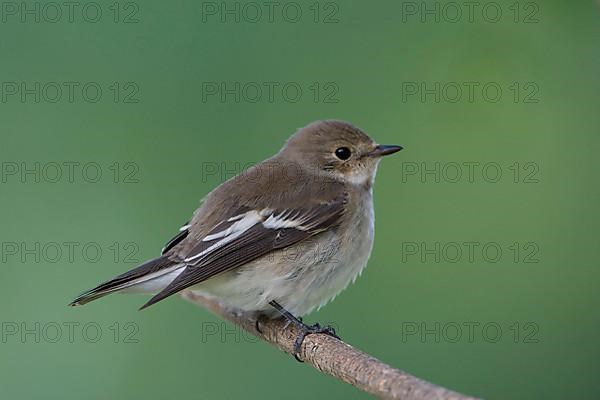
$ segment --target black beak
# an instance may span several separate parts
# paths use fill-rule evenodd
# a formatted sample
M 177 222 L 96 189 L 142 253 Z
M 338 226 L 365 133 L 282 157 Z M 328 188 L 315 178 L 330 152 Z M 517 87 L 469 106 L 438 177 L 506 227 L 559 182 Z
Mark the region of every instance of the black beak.
M 403 149 L 403 147 L 402 146 L 394 145 L 377 145 L 374 151 L 371 152 L 371 155 L 377 157 L 389 155 L 393 154 Z

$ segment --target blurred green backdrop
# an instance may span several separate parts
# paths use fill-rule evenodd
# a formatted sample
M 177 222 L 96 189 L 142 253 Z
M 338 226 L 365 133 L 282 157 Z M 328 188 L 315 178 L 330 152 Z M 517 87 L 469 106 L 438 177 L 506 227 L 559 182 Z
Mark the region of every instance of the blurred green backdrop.
M 164 2 L 90 2 L 86 3 L 2 2 L 0 29 L 0 141 L 2 226 L 0 384 L 1 398 L 46 399 L 160 398 L 363 399 L 367 395 L 320 373 L 221 322 L 207 312 L 175 297 L 139 313 L 144 296 L 113 296 L 79 309 L 65 306 L 77 293 L 158 254 L 163 243 L 187 220 L 203 195 L 244 167 L 272 155 L 295 129 L 319 118 L 346 119 L 367 130 L 378 142 L 403 144 L 406 150 L 382 163 L 375 188 L 377 236 L 370 263 L 363 276 L 332 303 L 306 320 L 335 323 L 343 339 L 395 366 L 455 390 L 492 399 L 561 398 L 596 398 L 599 389 L 598 204 L 600 9 L 597 1 L 483 2 L 471 10 L 461 2 L 303 2 Z

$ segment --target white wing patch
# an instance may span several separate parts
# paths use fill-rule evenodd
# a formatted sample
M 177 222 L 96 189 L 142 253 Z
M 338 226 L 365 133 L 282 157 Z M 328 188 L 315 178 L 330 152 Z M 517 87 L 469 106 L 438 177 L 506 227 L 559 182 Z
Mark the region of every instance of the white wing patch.
M 301 211 L 295 210 L 287 210 L 282 212 L 278 215 L 275 215 L 273 210 L 269 209 L 264 209 L 259 211 L 254 210 L 229 218 L 226 222 L 236 222 L 229 227 L 221 231 L 206 236 L 201 240 L 204 242 L 218 241 L 202 251 L 184 260 L 186 262 L 191 262 L 198 259 L 231 242 L 240 237 L 251 228 L 257 224 L 261 223 L 264 228 L 271 229 L 295 228 L 301 230 L 307 230 L 311 228 L 303 225 L 310 217 L 310 213 L 309 215 L 300 216 Z
M 233 222 L 239 220 L 245 216 L 247 214 L 241 214 L 236 216 L 235 216 L 228 219 L 227 221 L 229 222 Z
M 268 219 L 263 222 L 263 227 L 273 229 L 290 228 L 294 228 L 302 230 L 307 230 L 307 228 L 302 225 L 306 220 L 306 217 L 298 218 L 300 211 L 287 210 L 277 215 L 271 214 Z
M 232 241 L 239 237 L 256 224 L 263 221 L 263 217 L 261 213 L 253 210 L 246 213 L 241 216 L 233 217 L 237 219 L 237 222 L 232 225 L 228 228 L 215 234 L 208 235 L 202 240 L 205 242 L 222 239 L 204 250 L 195 255 L 184 260 L 186 262 L 192 261 L 199 258 Z

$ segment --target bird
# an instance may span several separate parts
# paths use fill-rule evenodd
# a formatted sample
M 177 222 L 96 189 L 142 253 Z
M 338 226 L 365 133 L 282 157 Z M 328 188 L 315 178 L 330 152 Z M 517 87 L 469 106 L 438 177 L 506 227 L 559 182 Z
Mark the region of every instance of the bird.
M 334 328 L 303 324 L 301 317 L 329 302 L 360 275 L 370 256 L 374 239 L 373 184 L 381 157 L 403 150 L 402 146 L 377 144 L 366 132 L 348 122 L 337 120 L 319 120 L 299 129 L 290 137 L 278 153 L 219 185 L 206 196 L 192 216 L 166 244 L 160 255 L 77 296 L 69 305 L 82 305 L 115 292 L 134 292 L 154 295 L 139 309 L 144 309 L 185 290 L 218 302 L 226 310 L 258 314 L 266 318 L 283 318 L 299 327 L 301 332 L 295 343 L 296 359 L 305 336 L 314 333 L 326 333 L 337 337 Z

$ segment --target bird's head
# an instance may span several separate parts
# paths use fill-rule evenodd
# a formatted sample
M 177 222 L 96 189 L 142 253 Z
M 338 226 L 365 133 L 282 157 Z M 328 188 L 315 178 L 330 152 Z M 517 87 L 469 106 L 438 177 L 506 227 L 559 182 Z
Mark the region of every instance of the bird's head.
M 312 123 L 298 130 L 286 143 L 279 154 L 300 164 L 309 172 L 324 175 L 358 185 L 371 184 L 375 176 L 378 164 L 382 157 L 402 150 L 402 146 L 392 145 L 379 145 L 363 131 L 349 123 L 337 120 L 325 120 Z

